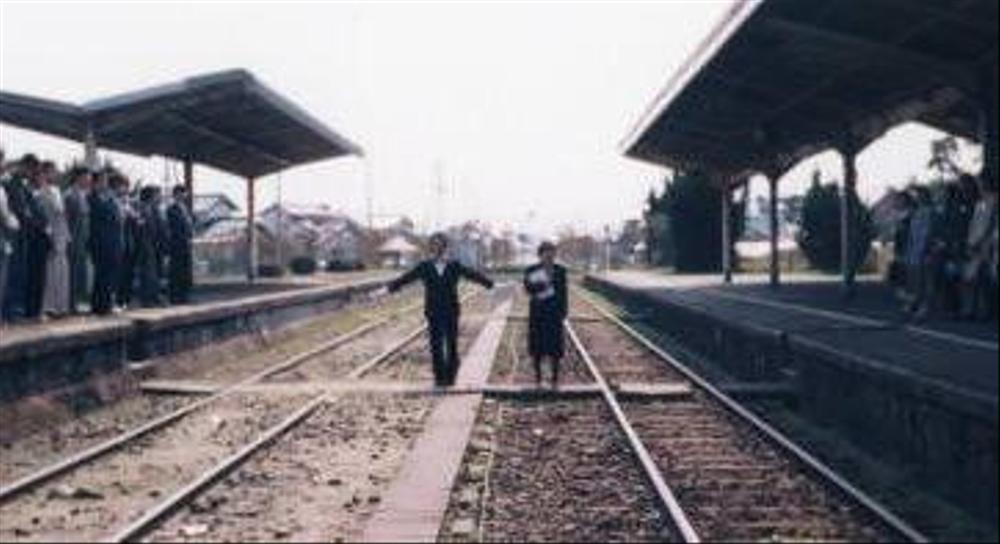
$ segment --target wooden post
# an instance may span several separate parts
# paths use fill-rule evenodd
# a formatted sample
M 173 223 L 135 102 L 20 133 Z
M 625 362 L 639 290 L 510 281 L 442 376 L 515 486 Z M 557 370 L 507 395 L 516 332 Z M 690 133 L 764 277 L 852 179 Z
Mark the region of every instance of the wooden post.
M 722 258 L 724 282 L 727 284 L 733 284 L 733 264 L 732 260 L 733 254 L 732 223 L 731 219 L 732 211 L 732 194 L 728 179 L 723 180 L 722 197 Z
M 998 107 L 998 72 L 996 68 L 996 59 L 993 60 L 984 79 L 984 94 L 981 107 L 982 115 L 981 125 L 983 152 L 983 168 L 982 175 L 989 185 L 996 187 L 1000 173 L 1000 142 L 998 140 L 998 123 L 1000 123 L 1000 107 Z
M 845 145 L 841 150 L 844 168 L 844 179 L 841 197 L 841 269 L 845 294 L 849 296 L 854 293 L 856 276 L 855 235 L 853 221 L 855 213 L 854 206 L 857 201 L 858 172 L 857 167 L 857 148 L 853 145 Z
M 257 276 L 257 263 L 258 259 L 257 248 L 256 217 L 255 206 L 255 180 L 252 178 L 247 178 L 247 253 L 248 257 L 247 268 L 247 278 L 251 283 L 255 281 Z
M 190 159 L 185 159 L 183 163 L 183 167 L 184 185 L 186 190 L 188 210 L 193 213 L 194 209 L 193 202 L 194 204 L 194 186 L 193 163 Z
M 770 242 L 771 248 L 770 271 L 770 281 L 772 288 L 778 288 L 781 284 L 780 255 L 780 234 L 779 207 L 778 203 L 779 193 L 779 179 L 777 173 L 769 173 L 767 176 L 770 192 L 769 208 L 770 212 Z
M 95 132 L 92 127 L 93 126 L 88 125 L 84 143 L 84 165 L 94 171 L 100 167 L 99 162 L 97 141 Z

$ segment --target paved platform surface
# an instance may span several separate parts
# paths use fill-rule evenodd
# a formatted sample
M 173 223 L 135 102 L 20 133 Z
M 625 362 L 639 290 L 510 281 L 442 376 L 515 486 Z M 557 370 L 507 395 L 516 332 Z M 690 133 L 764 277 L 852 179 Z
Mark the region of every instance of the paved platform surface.
M 380 508 L 367 525 L 363 540 L 367 542 L 435 542 L 450 499 L 451 490 L 460 470 L 463 456 L 482 400 L 482 395 L 445 396 L 437 405 L 427 421 L 424 433 L 417 441 L 400 475 L 393 484 Z M 457 382 L 458 388 L 482 388 L 486 383 L 503 335 L 506 318 L 512 308 L 509 301 L 498 308 L 465 357 Z
M 161 320 L 193 314 L 215 307 L 248 301 L 265 297 L 279 297 L 284 294 L 322 287 L 344 287 L 373 280 L 389 278 L 391 274 L 374 272 L 331 275 L 327 274 L 304 278 L 284 278 L 277 280 L 260 280 L 252 285 L 242 281 L 207 281 L 198 285 L 192 295 L 192 304 L 150 309 L 137 309 L 117 315 L 101 317 L 91 315 L 52 320 L 42 323 L 29 323 L 9 325 L 0 330 L 0 348 L 14 345 L 61 341 L 76 337 L 91 338 L 95 336 L 118 334 L 136 319 Z
M 998 391 L 998 333 L 996 324 L 959 323 L 942 319 L 920 323 L 908 322 L 893 298 L 891 290 L 876 281 L 861 281 L 857 297 L 845 302 L 837 278 L 810 276 L 785 277 L 786 284 L 776 291 L 768 287 L 766 277 L 741 277 L 733 286 L 724 285 L 717 276 L 672 276 L 656 272 L 611 272 L 603 278 L 627 289 L 647 292 L 653 296 L 700 310 L 726 322 L 741 322 L 785 332 L 824 344 L 842 352 L 896 366 L 918 375 L 996 398 Z

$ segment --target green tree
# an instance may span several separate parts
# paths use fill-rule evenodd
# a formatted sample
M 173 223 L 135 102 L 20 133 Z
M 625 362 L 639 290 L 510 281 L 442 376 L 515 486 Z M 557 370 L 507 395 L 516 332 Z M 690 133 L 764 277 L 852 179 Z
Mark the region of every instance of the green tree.
M 695 273 L 719 271 L 722 266 L 722 191 L 705 175 L 699 172 L 678 171 L 665 179 L 664 193 L 658 197 L 653 191 L 649 196 L 644 217 L 646 222 L 647 242 L 651 263 L 660 266 L 673 266 L 678 272 Z M 730 249 L 735 257 L 735 242 L 740 239 L 745 228 L 747 197 L 744 191 L 744 197 L 733 204 L 729 220 L 733 235 L 733 244 Z
M 832 273 L 839 271 L 841 267 L 841 200 L 840 191 L 836 183 L 824 184 L 818 172 L 803 203 L 801 229 L 798 236 L 798 244 L 813 267 L 821 271 Z M 854 257 L 852 265 L 856 270 L 862 266 L 869 256 L 876 233 L 872 213 L 855 194 L 852 209 L 854 213 L 852 218 L 854 246 L 852 253 Z

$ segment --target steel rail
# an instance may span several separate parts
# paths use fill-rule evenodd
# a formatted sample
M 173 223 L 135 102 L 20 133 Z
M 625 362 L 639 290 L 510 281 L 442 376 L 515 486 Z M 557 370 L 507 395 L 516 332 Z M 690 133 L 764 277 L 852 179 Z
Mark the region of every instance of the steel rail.
M 408 306 L 388 316 L 358 327 L 351 331 L 319 346 L 295 355 L 283 361 L 228 386 L 208 396 L 155 419 L 122 434 L 63 459 L 24 477 L 0 489 L 0 505 L 84 464 L 99 458 L 151 433 L 164 428 L 178 421 L 211 403 L 237 392 L 246 386 L 256 383 L 300 365 L 327 352 L 334 350 L 402 316 L 420 309 L 418 304 Z
M 321 406 L 334 400 L 339 395 L 334 392 L 327 392 L 317 396 L 282 422 L 266 431 L 256 440 L 224 460 L 195 480 L 160 503 L 141 517 L 110 537 L 107 542 L 118 543 L 132 541 L 142 538 L 157 527 L 162 521 L 240 466 L 258 451 L 270 445 L 296 427 L 307 421 Z M 402 339 L 349 374 L 349 379 L 360 379 L 395 356 L 425 332 L 428 327 L 424 325 L 408 334 Z M 460 299 L 465 302 L 479 295 L 479 293 L 470 293 Z
M 625 435 L 630 448 L 638 459 L 661 504 L 666 510 L 675 528 L 684 542 L 688 544 L 696 544 L 702 541 L 677 499 L 675 494 L 666 481 L 659 467 L 627 418 L 616 397 L 570 323 L 565 321 L 564 326 L 574 347 L 584 361 L 590 373 L 597 384 L 620 429 Z
M 824 463 L 807 452 L 775 428 L 747 409 L 619 318 L 600 306 L 588 295 L 578 291 L 580 297 L 611 323 L 623 331 L 631 338 L 682 375 L 739 419 L 750 425 L 757 432 L 803 467 L 831 485 L 845 497 L 856 504 L 906 541 L 917 543 L 925 543 L 931 540 L 893 513 L 889 509 L 849 482 Z
M 321 406 L 334 400 L 338 395 L 333 392 L 327 392 L 314 397 L 305 405 L 283 421 L 266 431 L 256 440 L 222 461 L 218 464 L 147 512 L 140 518 L 114 534 L 106 542 L 118 543 L 136 540 L 146 535 L 168 516 L 198 496 L 204 491 L 239 467 L 255 453 L 270 445 L 296 427 L 308 420 Z M 403 340 L 395 344 L 365 364 L 363 368 L 374 368 L 390 359 L 415 339 L 418 335 L 410 334 Z

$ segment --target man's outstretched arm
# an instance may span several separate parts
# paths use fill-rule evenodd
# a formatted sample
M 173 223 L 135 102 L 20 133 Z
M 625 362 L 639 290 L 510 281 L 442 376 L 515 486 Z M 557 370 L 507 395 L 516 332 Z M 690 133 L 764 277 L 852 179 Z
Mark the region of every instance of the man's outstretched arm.
M 395 293 L 408 285 L 421 279 L 423 264 L 421 263 L 400 277 L 388 284 L 387 288 L 389 293 Z
M 459 263 L 459 271 L 462 277 L 468 280 L 472 281 L 481 285 L 487 289 L 493 289 L 495 284 L 494 281 L 485 275 L 477 271 Z

